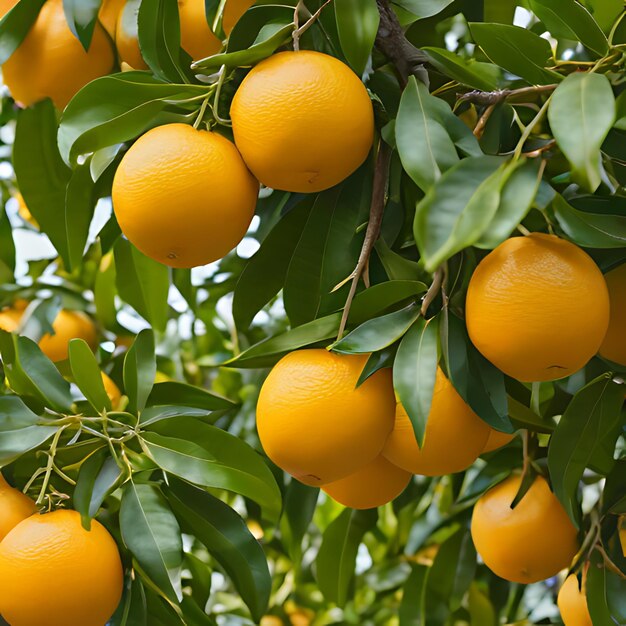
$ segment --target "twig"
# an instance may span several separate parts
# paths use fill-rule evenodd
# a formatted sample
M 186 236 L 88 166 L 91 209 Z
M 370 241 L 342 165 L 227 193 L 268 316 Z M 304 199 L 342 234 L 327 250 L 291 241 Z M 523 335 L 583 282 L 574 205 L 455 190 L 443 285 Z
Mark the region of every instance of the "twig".
M 541 147 L 535 150 L 523 153 L 523 156 L 530 158 L 536 158 L 556 145 L 556 140 L 552 139 Z
M 489 104 L 479 119 L 474 129 L 473 134 L 479 140 L 482 136 L 488 121 L 496 107 L 496 104 Z
M 595 547 L 603 558 L 604 563 L 607 568 L 611 571 L 616 574 L 623 579 L 626 580 L 626 575 L 613 561 L 607 553 L 602 545 L 598 542 Z
M 306 7 L 303 0 L 299 0 L 295 10 L 294 21 L 295 28 L 292 35 L 294 51 L 299 51 L 299 44 L 300 38 L 317 20 L 323 10 L 333 0 L 327 0 L 301 27 L 299 24 L 299 11 L 307 8 Z
M 426 319 L 428 309 L 441 290 L 444 278 L 444 267 L 439 267 L 435 272 L 433 276 L 433 282 L 422 300 L 421 311 L 421 315 Z
M 368 264 L 370 257 L 380 233 L 386 201 L 386 195 L 392 150 L 384 141 L 380 140 L 375 167 L 372 196 L 369 220 L 363 244 L 356 267 L 350 278 L 352 283 L 344 308 L 337 339 L 341 339 L 344 333 L 353 300 L 360 280 Z
M 528 430 L 524 430 L 522 433 L 523 453 L 523 459 L 522 474 L 521 483 L 523 483 L 530 469 L 531 461 L 529 451 L 529 440 L 530 436 Z
M 521 156 L 524 144 L 531 134 L 533 130 L 541 120 L 547 111 L 552 95 L 550 95 L 534 118 L 524 130 L 513 154 L 513 158 L 517 159 Z
M 543 85 L 527 87 L 512 90 L 508 89 L 489 91 L 474 90 L 463 94 L 458 94 L 458 100 L 462 102 L 465 101 L 484 106 L 488 106 L 498 104 L 509 99 L 532 94 L 555 91 L 557 84 L 551 84 L 547 85 Z
M 376 40 L 376 46 L 394 65 L 399 75 L 402 88 L 406 85 L 410 76 L 414 76 L 427 85 L 429 84 L 428 74 L 423 65 L 429 62 L 429 57 L 406 38 L 404 31 L 388 0 L 377 0 L 380 17 L 380 22 Z

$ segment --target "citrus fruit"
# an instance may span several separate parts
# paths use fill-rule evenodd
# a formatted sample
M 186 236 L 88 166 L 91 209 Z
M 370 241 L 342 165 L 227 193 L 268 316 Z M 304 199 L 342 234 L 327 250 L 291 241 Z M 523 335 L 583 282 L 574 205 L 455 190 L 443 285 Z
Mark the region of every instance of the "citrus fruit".
M 108 36 L 103 27 L 98 23 L 95 27 L 89 51 L 85 51 L 81 44 L 72 33 L 65 18 L 62 0 L 48 0 L 43 6 L 36 20 L 24 40 L 2 67 L 4 81 L 14 99 L 23 105 L 28 106 L 49 96 L 59 109 L 63 109 L 76 92 L 89 82 L 110 72 L 114 65 L 114 52 Z
M 271 615 L 267 615 L 262 617 L 260 622 L 260 626 L 284 626 L 284 622 L 280 617 Z
M 317 486 L 339 480 L 357 471 L 379 455 L 387 438 L 393 427 L 395 401 L 390 370 L 384 369 L 377 372 L 357 388 L 357 383 L 368 356 L 343 355 L 335 354 L 323 349 L 310 349 L 293 352 L 282 358 L 269 374 L 261 389 L 257 409 L 257 425 L 260 438 L 266 453 L 274 463 L 304 483 Z
M 35 228 L 39 230 L 39 225 L 36 219 L 32 215 L 25 202 L 21 193 L 16 194 L 16 199 L 18 203 L 18 214 L 24 221 L 28 223 Z
M 475 546 L 486 565 L 497 575 L 509 581 L 528 584 L 540 581 L 555 575 L 570 564 L 578 549 L 577 532 L 567 514 L 543 477 L 537 476 L 528 491 L 513 510 L 511 506 L 520 488 L 521 476 L 514 475 L 491 489 L 479 499 L 474 508 L 471 526 L 471 531 Z
M 582 367 L 596 354 L 605 335 L 609 320 L 609 298 L 605 280 L 595 262 L 580 248 L 555 236 L 535 233 L 529 236 L 511 238 L 500 245 L 481 261 L 470 280 L 466 304 L 466 320 L 470 338 L 479 351 L 505 374 L 524 382 L 555 380 L 570 375 Z
M 486 453 L 491 452 L 503 447 L 513 441 L 516 435 L 506 433 L 490 428 L 488 438 L 482 453 Z
M 114 41 L 115 38 L 117 25 L 120 14 L 127 0 L 103 0 L 99 13 L 99 19 L 101 24 L 105 30 Z
M 207 264 L 223 257 L 239 243 L 246 233 L 254 213 L 258 191 L 258 183 L 250 174 L 235 147 L 230 141 L 216 133 L 197 130 L 185 124 L 171 124 L 158 127 L 147 132 L 129 149 L 118 167 L 113 184 L 113 205 L 121 230 L 132 243 L 147 256 L 172 267 L 187 268 Z
M 471 465 L 483 451 L 489 435 L 489 426 L 479 418 L 465 402 L 438 366 L 431 408 L 428 416 L 423 447 L 419 449 L 411 421 L 401 403 L 397 403 L 395 425 L 383 449 L 383 455 L 394 464 L 412 473 L 433 476 L 443 475 L 462 471 Z
M 222 21 L 222 26 L 226 35 L 230 34 L 236 24 L 243 15 L 255 2 L 255 0 L 228 0 L 224 9 Z
M 106 374 L 103 371 L 101 374 L 104 387 L 108 397 L 110 399 L 113 410 L 117 409 L 121 400 L 122 395 L 120 390 L 112 379 Z
M 0 18 L 2 17 L 17 4 L 19 0 L 0 0 Z
M 69 343 L 71 339 L 78 338 L 85 340 L 93 350 L 97 345 L 97 335 L 95 325 L 88 316 L 82 312 L 70 310 L 61 310 L 58 314 L 52 325 L 55 334 L 47 334 L 42 337 L 39 342 L 39 346 L 44 354 L 51 360 L 55 362 L 63 361 L 68 358 L 69 350 Z
M 599 351 L 601 356 L 615 363 L 626 365 L 626 262 L 606 274 L 605 279 L 609 290 L 610 308 L 610 319 L 608 329 Z
M 19 523 L 36 512 L 36 505 L 30 498 L 17 489 L 10 486 L 0 473 L 0 542 Z
M 206 19 L 205 0 L 178 0 L 178 5 L 181 36 L 181 46 L 195 61 L 216 54 L 222 47 L 222 42 L 211 30 Z M 147 69 L 147 65 L 141 54 L 138 39 L 137 15 L 138 7 L 135 3 L 128 3 L 119 14 L 116 30 L 116 44 L 121 61 L 126 63 L 135 69 Z
M 0 329 L 1 329 L 7 332 L 14 332 L 18 329 L 23 312 L 10 307 L 3 309 L 0 313 Z
M 94 520 L 88 532 L 82 527 L 80 516 L 76 511 L 58 510 L 51 513 L 31 516 L 17 525 L 0 544 L 0 614 L 13 626 L 103 626 L 113 614 L 121 598 L 123 586 L 123 569 L 115 541 L 101 524 Z
M 579 582 L 576 575 L 569 575 L 561 587 L 558 595 L 557 602 L 563 622 L 565 626 L 594 626 L 589 613 L 585 591 L 579 587 Z
M 232 102 L 231 113 L 235 142 L 250 170 L 267 187 L 296 192 L 317 192 L 334 186 L 349 176 L 365 161 L 372 145 L 374 129 L 373 108 L 366 88 L 350 68 L 336 58 L 315 51 L 280 52 L 263 61 L 250 71 L 237 91 Z
M 323 485 L 324 492 L 342 505 L 356 509 L 366 509 L 379 507 L 395 499 L 407 486 L 411 477 L 410 473 L 394 465 L 380 455 L 362 468 L 342 479 Z

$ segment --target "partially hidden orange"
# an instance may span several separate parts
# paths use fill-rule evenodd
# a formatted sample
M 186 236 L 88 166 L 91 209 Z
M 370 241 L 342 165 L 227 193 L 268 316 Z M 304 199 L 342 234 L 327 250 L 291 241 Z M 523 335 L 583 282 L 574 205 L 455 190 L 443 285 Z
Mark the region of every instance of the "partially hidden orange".
M 477 416 L 461 397 L 438 366 L 432 402 L 427 422 L 423 447 L 419 448 L 411 421 L 401 403 L 397 405 L 394 429 L 383 448 L 383 455 L 394 464 L 411 473 L 432 476 L 450 474 L 464 470 L 472 464 L 483 451 L 489 435 L 489 426 Z
M 235 142 L 250 170 L 267 187 L 288 191 L 305 193 L 318 192 L 338 184 L 355 171 L 366 159 L 371 149 L 374 133 L 374 121 L 372 104 L 365 86 L 349 67 L 334 57 L 314 51 L 280 52 L 261 62 L 249 72 L 234 96 L 231 107 L 231 115 Z
M 255 2 L 255 0 L 228 0 L 224 9 L 222 21 L 222 26 L 226 35 L 230 34 L 236 24 L 243 15 Z
M 610 308 L 610 319 L 608 329 L 599 350 L 601 356 L 615 363 L 626 366 L 626 262 L 606 274 L 605 279 L 609 290 Z
M 52 325 L 55 334 L 47 334 L 43 336 L 39 342 L 39 346 L 45 355 L 52 361 L 57 362 L 67 359 L 69 354 L 69 343 L 71 339 L 78 338 L 85 340 L 93 350 L 97 345 L 97 334 L 95 326 L 91 319 L 84 313 L 80 311 L 66 310 L 60 310 Z
M 147 131 L 125 154 L 115 174 L 112 193 L 114 210 L 122 232 L 144 254 L 161 263 L 178 268 L 188 268 L 207 264 L 223 257 L 239 243 L 246 233 L 254 214 L 258 192 L 258 184 L 248 170 L 232 142 L 217 133 L 196 129 L 184 124 L 169 124 Z
M 358 387 L 357 383 L 368 356 L 340 355 L 321 349 L 308 349 L 293 352 L 282 358 L 269 374 L 262 387 L 257 405 L 257 428 L 264 450 L 274 463 L 305 484 L 320 486 L 342 479 L 364 467 L 379 455 L 393 427 L 395 402 L 390 369 L 379 370 Z
M 565 626 L 593 626 L 587 603 L 585 589 L 580 587 L 578 579 L 575 575 L 569 575 L 559 591 L 557 602 L 563 622 Z
M 515 433 L 511 434 L 506 433 L 490 428 L 488 438 L 482 453 L 486 453 L 494 451 L 505 446 L 515 439 L 516 435 Z
M 18 524 L 28 517 L 36 513 L 36 506 L 34 501 L 17 489 L 10 486 L 0 473 L 0 542 L 4 539 L 7 534 Z
M 552 235 L 534 233 L 529 236 L 510 238 L 481 260 L 470 281 L 466 303 L 466 321 L 470 338 L 479 351 L 504 373 L 523 382 L 547 381 L 566 377 L 581 369 L 597 352 L 605 336 L 609 322 L 609 295 L 604 277 L 591 257 L 578 246 Z

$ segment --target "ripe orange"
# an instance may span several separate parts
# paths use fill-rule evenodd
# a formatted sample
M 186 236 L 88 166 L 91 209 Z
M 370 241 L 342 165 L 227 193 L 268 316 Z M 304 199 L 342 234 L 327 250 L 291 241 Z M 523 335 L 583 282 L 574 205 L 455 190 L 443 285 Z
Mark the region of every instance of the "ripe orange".
M 605 335 L 609 320 L 609 299 L 605 280 L 596 264 L 583 250 L 571 243 L 551 235 L 536 233 L 526 237 L 515 237 L 504 242 L 483 259 L 471 278 L 466 300 L 466 321 L 471 340 L 481 353 L 507 375 L 524 382 L 556 380 L 576 372 L 596 354 Z
M 99 13 L 99 18 L 100 22 L 111 38 L 114 40 L 119 16 L 124 7 L 126 0 L 103 0 Z
M 228 0 L 224 9 L 222 21 L 222 26 L 226 35 L 230 34 L 236 24 L 243 15 L 255 2 L 255 0 Z
M 371 462 L 347 477 L 325 485 L 323 489 L 325 493 L 344 506 L 356 509 L 366 509 L 379 507 L 395 499 L 407 486 L 411 477 L 410 473 L 394 465 L 380 455 Z
M 608 329 L 599 351 L 601 356 L 611 361 L 626 366 L 626 262 L 606 274 L 605 277 L 609 292 L 610 304 L 610 319 Z
M 419 449 L 411 421 L 402 405 L 398 402 L 396 411 L 395 426 L 383 449 L 383 455 L 394 464 L 412 473 L 430 476 L 438 476 L 462 471 L 471 465 L 482 452 L 489 436 L 489 426 L 478 417 L 464 401 L 438 366 L 433 398 L 427 424 L 423 447 Z
M 558 596 L 557 603 L 565 626 L 593 626 L 590 614 L 588 608 L 585 590 L 579 587 L 579 582 L 576 575 L 570 575 L 565 581 L 560 590 Z
M 7 534 L 18 524 L 35 513 L 37 509 L 34 501 L 17 489 L 10 486 L 0 473 L 0 542 L 4 539 Z
M 339 480 L 357 471 L 379 455 L 392 428 L 395 402 L 390 369 L 379 370 L 357 389 L 356 384 L 367 360 L 367 356 L 339 355 L 320 349 L 294 351 L 283 358 L 273 369 L 262 386 L 257 407 L 257 425 L 260 438 L 266 453 L 274 463 L 306 484 L 318 486 Z
M 19 0 L 0 0 L 0 18 L 4 17 L 5 14 L 17 4 Z
M 261 618 L 260 626 L 284 626 L 284 622 L 280 617 L 272 615 L 266 615 Z
M 512 582 L 528 584 L 540 581 L 555 575 L 570 564 L 578 549 L 577 532 L 562 506 L 543 477 L 537 476 L 532 486 L 515 508 L 510 508 L 521 485 L 521 476 L 512 476 L 490 490 L 477 501 L 472 518 L 471 531 L 475 546 L 487 566 L 497 575 Z
M 296 192 L 318 192 L 338 184 L 351 174 L 365 161 L 372 145 L 374 129 L 373 109 L 367 90 L 351 69 L 336 58 L 314 51 L 278 53 L 258 64 L 246 77 L 237 91 L 232 102 L 231 113 L 235 142 L 248 166 L 256 177 L 267 187 Z
M 70 30 L 64 14 L 62 0 L 48 0 L 43 6 L 37 19 L 24 40 L 2 68 L 4 80 L 14 99 L 23 105 L 28 106 L 49 96 L 59 109 L 63 109 L 76 92 L 89 82 L 110 72 L 114 65 L 114 55 L 112 46 L 104 29 L 100 24 L 96 24 L 90 49 L 86 52 Z
M 486 453 L 491 452 L 503 447 L 509 443 L 515 438 L 516 434 L 509 434 L 498 431 L 490 427 L 488 438 L 482 453 Z
M 106 374 L 103 371 L 101 374 L 104 387 L 107 394 L 111 402 L 113 410 L 117 409 L 121 400 L 122 395 L 120 390 L 112 379 Z
M 123 587 L 123 569 L 115 541 L 101 524 L 94 520 L 89 533 L 81 525 L 80 515 L 76 511 L 60 510 L 51 513 L 29 517 L 14 528 L 0 544 L 0 613 L 13 626 L 103 626 L 113 614 L 121 598 Z
M 181 34 L 181 46 L 195 61 L 216 54 L 222 46 L 222 42 L 211 30 L 206 19 L 205 0 L 178 0 L 178 4 Z M 135 69 L 146 69 L 147 65 L 143 59 L 139 46 L 137 31 L 137 9 L 131 5 L 127 5 L 119 14 L 116 32 L 116 44 L 121 61 L 126 63 Z
M 149 257 L 172 267 L 187 268 L 207 264 L 223 257 L 239 243 L 246 233 L 254 213 L 258 191 L 258 183 L 250 174 L 233 144 L 218 133 L 197 130 L 185 124 L 170 124 L 152 129 L 140 138 L 125 155 L 117 170 L 113 185 L 113 205 L 121 230 L 136 247 Z
M 55 362 L 63 361 L 68 358 L 70 340 L 76 338 L 80 338 L 86 341 L 93 350 L 97 345 L 97 335 L 95 325 L 87 315 L 79 311 L 61 310 L 52 325 L 55 334 L 47 334 L 43 336 L 39 342 L 39 346 L 43 352 L 51 360 Z
M 1 329 L 7 332 L 14 332 L 18 329 L 23 312 L 12 308 L 4 308 L 0 313 L 0 329 Z

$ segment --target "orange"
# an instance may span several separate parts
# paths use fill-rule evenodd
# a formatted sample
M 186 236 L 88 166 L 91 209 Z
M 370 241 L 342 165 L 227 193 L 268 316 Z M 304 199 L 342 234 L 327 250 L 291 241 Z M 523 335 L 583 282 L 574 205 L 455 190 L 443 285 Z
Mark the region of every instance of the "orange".
M 99 13 L 99 20 L 103 27 L 112 39 L 115 39 L 117 24 L 119 16 L 124 7 L 126 0 L 103 0 Z
M 325 485 L 322 489 L 336 501 L 345 506 L 357 509 L 366 509 L 379 507 L 395 499 L 407 486 L 411 477 L 410 473 L 392 464 L 381 455 L 362 468 L 347 477 Z
M 467 293 L 466 318 L 470 338 L 479 351 L 504 373 L 523 382 L 546 381 L 567 377 L 582 368 L 597 352 L 605 335 L 609 321 L 609 298 L 605 280 L 597 265 L 583 250 L 571 243 L 551 235 L 535 233 L 529 236 L 512 238 L 504 242 L 483 259 L 472 276 Z
M 104 387 L 107 394 L 111 402 L 113 410 L 117 409 L 121 400 L 122 395 L 120 390 L 112 379 L 106 374 L 103 371 L 101 374 Z
M 19 193 L 15 196 L 18 203 L 18 215 L 26 222 L 27 222 L 35 228 L 39 229 L 39 225 L 36 219 L 32 215 L 25 202 L 21 193 Z
M 250 174 L 235 147 L 230 141 L 217 133 L 198 130 L 183 124 L 169 124 L 152 129 L 141 137 L 128 151 L 118 167 L 113 184 L 113 205 L 121 230 L 132 243 L 147 256 L 172 267 L 187 268 L 207 264 L 223 257 L 239 243 L 246 233 L 254 213 L 258 191 L 258 183 Z
M 515 439 L 515 433 L 511 434 L 504 433 L 491 428 L 490 429 L 488 438 L 482 453 L 486 453 L 491 452 L 503 447 Z
M 609 290 L 610 306 L 610 319 L 608 329 L 599 351 L 601 356 L 613 362 L 626 366 L 626 263 L 605 274 L 605 279 Z
M 231 113 L 235 142 L 250 170 L 267 187 L 296 192 L 318 192 L 338 184 L 355 171 L 366 159 L 373 143 L 374 124 L 373 109 L 367 90 L 351 69 L 336 58 L 314 51 L 278 53 L 258 64 L 246 77 L 237 91 L 232 102 Z
M 20 322 L 22 315 L 22 311 L 15 310 L 14 308 L 7 308 L 0 311 L 0 329 L 1 329 L 7 332 L 15 332 L 19 328 Z
M 513 510 L 511 506 L 520 488 L 521 477 L 516 475 L 509 478 L 490 490 L 478 500 L 474 509 L 471 526 L 471 531 L 475 546 L 487 566 L 497 575 L 512 582 L 528 584 L 543 580 L 555 575 L 570 564 L 578 549 L 577 531 L 560 503 L 543 477 L 537 476 L 529 490 Z
M 0 18 L 4 17 L 8 11 L 12 9 L 18 2 L 20 0 L 0 0 Z
M 195 60 L 199 60 L 217 53 L 222 48 L 222 42 L 211 30 L 206 19 L 205 0 L 178 0 L 178 4 L 181 34 L 181 46 Z M 121 61 L 126 63 L 135 69 L 147 69 L 147 65 L 143 59 L 140 51 L 137 32 L 137 7 L 128 4 L 124 10 L 120 11 L 116 31 L 116 44 Z
M 271 615 L 267 615 L 262 617 L 260 622 L 260 626 L 284 626 L 284 623 L 280 617 Z
M 266 453 L 273 462 L 305 484 L 318 486 L 342 479 L 362 468 L 380 454 L 385 441 L 392 429 L 395 402 L 390 369 L 379 370 L 357 389 L 358 379 L 367 361 L 367 356 L 341 355 L 322 349 L 310 349 L 293 352 L 282 358 L 272 370 L 262 386 L 257 407 L 257 425 L 260 438 Z
M 588 608 L 585 590 L 580 588 L 578 578 L 574 575 L 569 575 L 559 591 L 557 602 L 563 622 L 565 626 L 593 626 Z
M 115 59 L 112 46 L 104 29 L 100 24 L 96 24 L 91 45 L 87 53 L 71 31 L 65 19 L 62 0 L 48 0 L 42 8 L 37 19 L 26 37 L 2 68 L 4 80 L 14 99 L 23 105 L 28 106 L 49 96 L 59 109 L 63 109 L 72 97 L 85 85 L 94 79 L 109 73 L 113 68 Z
M 69 344 L 70 340 L 76 338 L 80 338 L 86 341 L 93 350 L 97 345 L 97 335 L 95 326 L 89 317 L 81 311 L 61 310 L 52 324 L 54 334 L 47 334 L 43 336 L 39 342 L 39 346 L 45 355 L 51 360 L 55 362 L 63 361 L 68 358 Z
M 35 513 L 37 509 L 34 501 L 20 491 L 10 486 L 0 473 L 0 542 L 4 539 L 7 534 L 18 524 Z
M 389 461 L 411 473 L 432 476 L 437 476 L 459 472 L 470 466 L 482 452 L 487 441 L 490 427 L 477 416 L 461 397 L 438 366 L 432 403 L 427 422 L 423 447 L 419 449 L 411 421 L 402 405 L 398 403 L 396 410 L 395 426 L 383 449 L 383 454 Z
M 222 19 L 222 26 L 226 35 L 230 34 L 236 24 L 243 15 L 255 2 L 255 0 L 228 0 L 225 6 Z
M 80 515 L 76 511 L 58 510 L 51 513 L 29 517 L 14 528 L 0 544 L 0 613 L 13 626 L 103 626 L 113 614 L 122 596 L 123 584 L 123 570 L 116 543 L 106 529 L 97 521 L 92 521 L 90 532 L 81 527 Z

